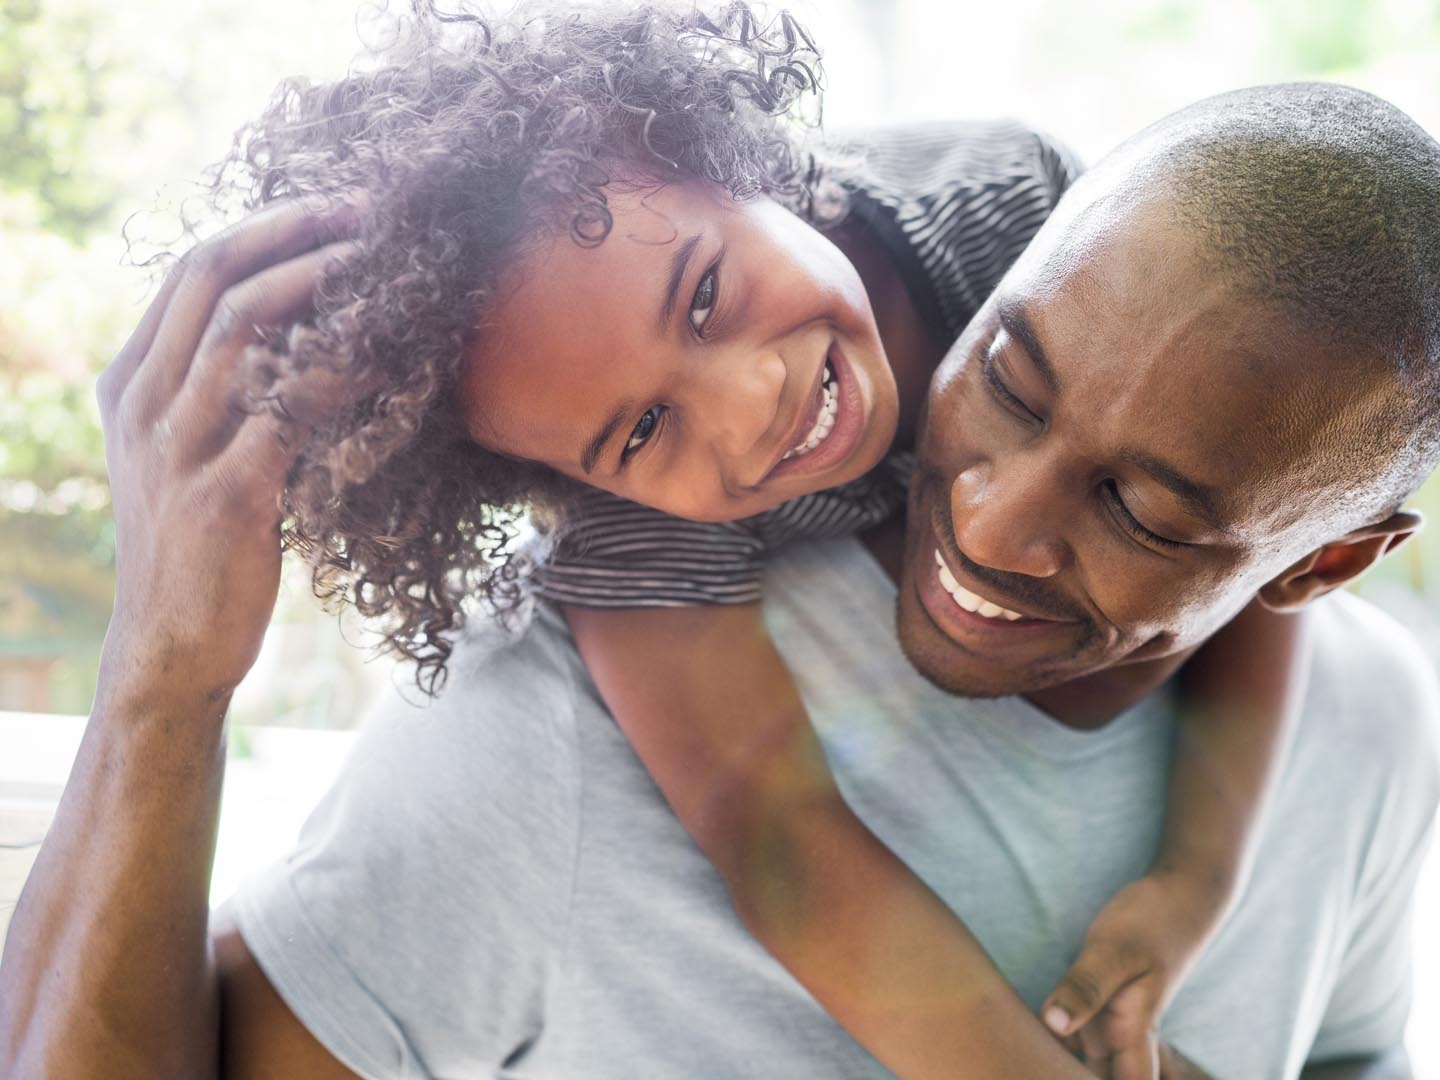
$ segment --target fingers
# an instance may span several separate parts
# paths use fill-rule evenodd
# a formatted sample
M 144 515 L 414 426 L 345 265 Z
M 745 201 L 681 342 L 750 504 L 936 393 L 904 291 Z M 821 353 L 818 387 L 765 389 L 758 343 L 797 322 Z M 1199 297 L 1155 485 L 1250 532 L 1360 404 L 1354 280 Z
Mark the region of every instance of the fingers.
M 154 336 L 172 296 L 180 281 L 186 260 L 182 258 L 166 277 L 160 289 L 145 311 L 135 329 L 115 357 L 102 373 L 97 388 L 97 396 L 101 410 L 102 421 L 108 417 L 151 346 Z
M 254 341 L 257 326 L 292 322 L 313 310 L 314 289 L 327 266 L 358 250 L 358 243 L 346 240 L 332 243 L 268 267 L 233 285 L 219 297 L 200 343 L 200 353 L 207 354 L 229 346 L 244 345 Z
M 1160 1070 L 1159 1043 L 1157 1031 L 1158 999 L 1149 978 L 1142 977 L 1128 983 L 1109 999 L 1098 1014 L 1065 1040 L 1066 1044 L 1078 1048 L 1082 1061 L 1095 1073 L 1110 1080 L 1156 1080 Z
M 1107 1080 L 1111 1080 L 1111 1047 L 1104 1039 L 1097 1026 L 1093 1024 L 1087 1024 L 1078 1031 L 1076 1038 L 1080 1045 L 1081 1062 L 1094 1074 Z
M 268 523 L 278 519 L 278 497 L 289 470 L 312 431 L 322 420 L 351 403 L 379 390 L 383 377 L 373 374 L 362 380 L 347 373 L 313 368 L 278 382 L 273 390 L 278 408 L 245 416 L 230 444 L 210 463 L 221 486 L 242 496 L 254 511 L 274 512 Z
M 1159 1063 L 1161 1080 L 1213 1080 L 1211 1075 L 1193 1063 L 1167 1044 L 1161 1043 L 1159 1049 Z
M 1078 958 L 1048 997 L 1041 1010 L 1042 1021 L 1056 1034 L 1063 1036 L 1071 1034 L 1083 1027 L 1128 983 L 1144 974 L 1149 966 L 1147 958 L 1133 947 L 1106 939 L 1087 938 Z
M 200 434 L 199 454 L 208 458 L 226 445 L 244 420 L 246 412 L 236 407 L 240 389 L 238 371 L 247 346 L 256 340 L 256 327 L 291 324 L 313 311 L 315 288 L 327 266 L 357 249 L 357 244 L 347 241 L 329 245 L 267 269 L 230 288 L 218 301 L 216 317 L 205 331 L 200 348 L 174 405 L 175 415 L 184 418 L 183 426 Z
M 141 394 L 152 412 L 158 412 L 174 398 L 186 376 L 202 335 L 218 319 L 215 337 L 231 341 L 236 333 L 252 331 L 253 324 L 241 327 L 234 309 L 216 309 L 220 298 L 234 286 L 269 267 L 341 238 L 353 228 L 359 211 L 354 203 L 292 200 L 267 207 L 200 245 L 175 270 L 176 282 L 145 358 L 130 382 L 135 392 Z
M 1160 990 L 1157 981 L 1149 977 L 1140 977 L 1121 988 L 1110 1000 L 1104 1014 L 1098 1019 L 1111 1046 L 1131 1048 L 1152 1045 L 1156 1039 L 1161 1009 Z M 1155 1076 L 1152 1070 L 1148 1075 Z
M 1160 1074 L 1158 1038 L 1148 1031 L 1141 1039 L 1119 1047 L 1111 1060 L 1111 1080 L 1155 1080 Z

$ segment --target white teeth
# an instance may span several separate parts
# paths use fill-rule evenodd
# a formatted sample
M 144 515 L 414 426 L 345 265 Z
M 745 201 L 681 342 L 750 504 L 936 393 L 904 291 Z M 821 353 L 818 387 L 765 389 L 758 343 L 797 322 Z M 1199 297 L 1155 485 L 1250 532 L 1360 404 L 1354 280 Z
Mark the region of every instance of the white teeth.
M 958 586 L 951 592 L 952 598 L 958 606 L 970 613 L 977 613 L 983 601 L 980 597 Z
M 838 397 L 835 386 L 833 370 L 827 360 L 822 378 L 822 405 L 815 424 L 804 439 L 784 455 L 783 460 L 811 452 L 821 444 L 833 429 L 838 409 Z
M 955 603 L 967 612 L 978 614 L 986 618 L 1002 618 L 1008 621 L 1016 621 L 1025 617 L 1021 614 L 1002 607 L 966 589 L 960 585 L 944 561 L 937 548 L 933 553 L 937 566 L 937 577 L 944 590 L 950 594 Z
M 953 593 L 959 586 L 949 568 L 942 563 L 939 566 L 938 574 L 940 582 L 947 592 Z

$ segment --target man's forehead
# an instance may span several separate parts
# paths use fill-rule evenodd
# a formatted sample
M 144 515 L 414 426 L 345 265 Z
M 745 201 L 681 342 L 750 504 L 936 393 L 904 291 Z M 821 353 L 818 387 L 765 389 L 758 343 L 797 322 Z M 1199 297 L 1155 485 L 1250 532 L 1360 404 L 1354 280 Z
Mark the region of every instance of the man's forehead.
M 1222 512 L 1239 532 L 1273 531 L 1313 512 L 1313 499 L 1336 485 L 1347 440 L 1356 439 L 1386 393 L 1380 380 L 1351 378 L 1354 365 L 1339 364 L 1334 350 L 1312 339 L 1273 303 L 1261 301 L 1213 267 L 1183 230 L 1160 214 L 1110 215 L 1099 229 L 1072 220 L 1073 233 L 1060 233 L 1007 279 L 995 301 L 1013 326 L 1018 318 L 1034 339 L 1021 345 L 1027 355 L 1039 348 L 1061 391 L 1056 405 L 1083 424 L 1097 455 L 1148 455 L 1217 493 Z

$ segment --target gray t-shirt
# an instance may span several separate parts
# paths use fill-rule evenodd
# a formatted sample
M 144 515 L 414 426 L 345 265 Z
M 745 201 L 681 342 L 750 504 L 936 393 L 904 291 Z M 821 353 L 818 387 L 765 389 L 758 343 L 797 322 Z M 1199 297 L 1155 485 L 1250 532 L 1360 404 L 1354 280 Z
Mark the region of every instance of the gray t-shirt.
M 456 651 L 447 693 L 428 710 L 391 699 L 370 721 L 345 772 L 308 823 L 295 851 L 231 902 L 245 941 L 289 1007 L 340 1060 L 365 1077 L 702 1078 L 854 1078 L 886 1075 L 741 928 L 717 874 L 690 841 L 602 705 L 560 621 L 547 613 L 515 644 L 470 642 Z M 1064 728 L 1020 699 L 966 700 L 944 695 L 913 673 L 894 642 L 892 585 L 854 539 L 791 548 L 775 562 L 764 599 L 771 630 L 797 676 L 843 790 L 857 811 L 966 921 L 1032 1009 L 1068 966 L 1096 909 L 1147 864 L 1160 829 L 1174 719 L 1164 694 L 1154 696 L 1094 733 Z M 1350 596 L 1317 604 L 1317 657 L 1301 730 L 1284 770 L 1250 887 L 1164 1018 L 1165 1037 L 1223 1080 L 1294 1077 L 1305 1061 L 1388 1049 L 1400 1043 L 1410 997 L 1408 922 L 1411 894 L 1440 796 L 1435 677 L 1408 637 L 1391 620 Z

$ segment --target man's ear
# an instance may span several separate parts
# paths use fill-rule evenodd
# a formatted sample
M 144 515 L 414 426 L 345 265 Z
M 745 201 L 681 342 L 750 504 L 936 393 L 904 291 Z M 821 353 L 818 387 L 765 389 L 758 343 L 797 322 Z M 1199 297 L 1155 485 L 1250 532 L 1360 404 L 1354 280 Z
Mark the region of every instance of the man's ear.
M 1294 610 L 1354 579 L 1418 532 L 1424 522 L 1423 514 L 1401 510 L 1381 522 L 1362 527 L 1317 549 L 1292 565 L 1260 589 L 1257 597 L 1263 605 L 1275 611 Z

